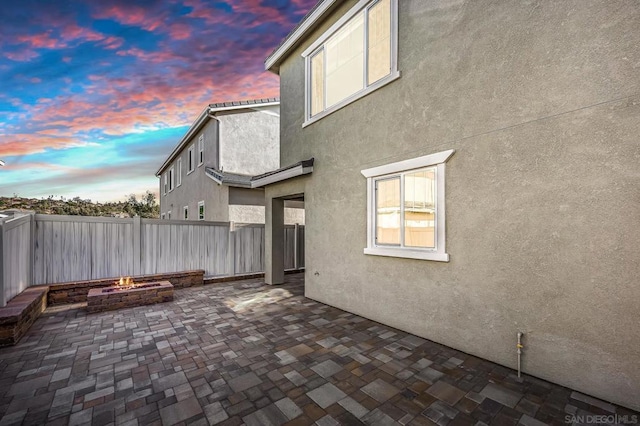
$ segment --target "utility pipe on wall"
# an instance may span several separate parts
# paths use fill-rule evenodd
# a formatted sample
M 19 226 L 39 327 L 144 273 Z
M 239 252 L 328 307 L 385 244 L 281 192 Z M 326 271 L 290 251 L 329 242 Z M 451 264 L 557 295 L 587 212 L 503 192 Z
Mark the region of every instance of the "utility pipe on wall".
M 521 378 L 521 358 L 522 348 L 524 347 L 521 342 L 521 341 L 523 334 L 522 332 L 518 332 L 517 335 L 517 362 L 518 378 Z

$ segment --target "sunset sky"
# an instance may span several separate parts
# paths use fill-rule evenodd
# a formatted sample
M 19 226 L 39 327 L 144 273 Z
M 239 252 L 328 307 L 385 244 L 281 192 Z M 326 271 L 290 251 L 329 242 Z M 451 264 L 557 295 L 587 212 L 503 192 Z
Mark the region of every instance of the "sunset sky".
M 155 172 L 191 123 L 208 103 L 278 96 L 278 77 L 264 70 L 263 61 L 317 0 L 113 0 L 103 1 L 81 0 L 51 1 L 0 1 L 0 158 L 8 164 L 0 169 L 0 196 L 47 197 L 51 195 L 105 201 L 124 199 L 127 194 L 159 191 Z

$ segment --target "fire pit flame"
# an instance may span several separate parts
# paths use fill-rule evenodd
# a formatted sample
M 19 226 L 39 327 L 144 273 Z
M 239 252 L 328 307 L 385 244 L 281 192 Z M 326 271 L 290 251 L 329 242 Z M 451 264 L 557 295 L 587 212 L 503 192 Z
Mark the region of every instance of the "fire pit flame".
M 118 282 L 116 280 L 115 285 L 121 288 L 126 288 L 135 287 L 134 280 L 130 277 L 121 277 Z

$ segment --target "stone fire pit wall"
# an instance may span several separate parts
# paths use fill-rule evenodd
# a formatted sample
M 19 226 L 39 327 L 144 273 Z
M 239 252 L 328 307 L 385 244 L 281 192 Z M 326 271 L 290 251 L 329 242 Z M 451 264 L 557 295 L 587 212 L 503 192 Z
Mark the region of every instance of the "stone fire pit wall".
M 119 277 L 105 279 L 81 281 L 56 284 L 49 285 L 49 290 L 47 298 L 48 306 L 57 305 L 78 303 L 87 301 L 87 297 L 89 290 L 96 288 L 112 287 Z M 132 277 L 135 283 L 146 283 L 164 281 L 168 281 L 172 284 L 174 288 L 183 288 L 203 285 L 204 270 L 194 270 L 174 273 L 167 273 Z
M 107 311 L 172 301 L 174 297 L 173 292 L 174 288 L 170 282 L 166 281 L 152 283 L 147 283 L 148 287 L 144 287 L 144 283 L 141 287 L 135 287 L 123 289 L 117 289 L 115 286 L 106 288 L 95 288 L 90 290 L 87 297 L 87 312 L 91 313 Z

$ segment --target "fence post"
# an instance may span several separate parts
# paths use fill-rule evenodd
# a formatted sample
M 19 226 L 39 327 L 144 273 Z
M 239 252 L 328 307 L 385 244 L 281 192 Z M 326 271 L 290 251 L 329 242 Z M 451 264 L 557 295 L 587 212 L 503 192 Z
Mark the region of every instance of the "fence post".
M 32 213 L 30 218 L 29 251 L 28 276 L 28 282 L 27 287 L 35 285 L 34 280 L 35 271 L 34 273 L 35 266 L 35 254 L 36 228 L 35 213 Z
M 4 266 L 5 259 L 4 256 L 4 235 L 5 231 L 4 226 L 4 221 L 0 218 L 0 307 L 6 307 L 5 292 L 5 287 Z
M 235 229 L 234 222 L 230 221 L 229 223 L 228 242 L 228 266 L 229 276 L 235 276 Z
M 297 270 L 299 267 L 299 224 L 297 223 L 295 224 L 294 225 L 294 245 L 293 249 L 294 257 L 294 270 Z
M 141 253 L 141 217 L 137 215 L 133 217 L 133 266 L 134 268 L 133 275 L 141 275 L 142 264 Z

